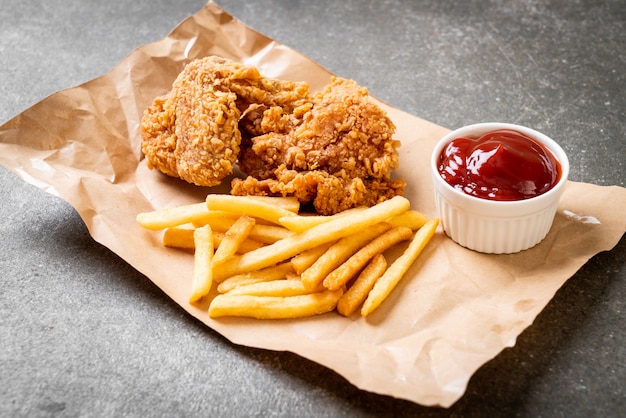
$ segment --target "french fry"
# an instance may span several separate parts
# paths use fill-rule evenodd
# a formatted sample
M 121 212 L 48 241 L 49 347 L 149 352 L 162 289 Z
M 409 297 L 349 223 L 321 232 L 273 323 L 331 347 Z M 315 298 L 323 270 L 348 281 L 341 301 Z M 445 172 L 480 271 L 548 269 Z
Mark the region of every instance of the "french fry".
M 300 275 L 295 273 L 296 272 L 291 272 L 286 275 L 285 279 L 290 280 L 296 280 L 301 281 L 300 279 Z M 326 289 L 324 289 L 319 290 L 322 291 Z
M 268 244 L 272 244 L 280 240 L 296 235 L 296 233 L 285 228 L 281 226 L 269 225 L 260 225 L 256 224 L 250 233 L 250 238 L 263 243 Z
M 363 230 L 339 240 L 329 248 L 327 252 L 322 255 L 307 269 L 301 273 L 301 278 L 305 286 L 310 289 L 316 288 L 326 277 L 331 272 L 337 268 L 361 248 L 373 239 L 391 229 L 391 225 L 385 222 L 381 222 Z
M 295 232 L 291 231 L 284 227 L 276 225 L 264 225 L 256 223 L 256 217 L 255 220 L 255 224 L 249 235 L 250 238 L 266 244 L 271 244 L 277 241 L 296 234 Z M 241 215 L 235 213 L 231 213 L 220 211 L 216 211 L 219 213 L 228 213 L 227 216 L 214 217 L 203 223 L 195 223 L 196 226 L 201 226 L 205 224 L 209 224 L 213 231 L 222 232 L 224 233 L 229 230 Z
M 422 227 L 428 220 L 427 216 L 417 211 L 413 210 L 408 210 L 387 220 L 393 227 L 402 226 L 408 227 L 414 231 L 415 231 Z
M 355 208 L 331 216 L 299 215 L 300 204 L 296 198 L 254 196 L 208 195 L 205 202 L 137 214 L 139 225 L 152 230 L 163 229 L 163 246 L 195 249 L 193 280 L 189 301 L 194 304 L 210 293 L 214 281 L 220 294 L 211 301 L 209 311 L 210 317 L 231 316 L 245 316 L 257 318 L 296 318 L 328 312 L 336 308 L 340 315 L 350 316 L 361 307 L 361 315 L 368 316 L 386 299 L 432 237 L 439 223 L 438 219 L 430 220 L 418 211 L 411 210 L 407 198 L 398 196 L 368 208 Z M 409 239 L 417 231 L 404 253 L 388 267 L 383 252 L 400 241 Z M 351 286 L 347 285 L 358 274 Z
M 390 199 L 362 211 L 352 216 L 335 219 L 323 224 L 315 226 L 306 231 L 284 239 L 245 254 L 233 257 L 230 262 L 222 266 L 215 275 L 221 279 L 237 274 L 263 268 L 285 260 L 301 252 L 327 242 L 334 241 L 364 229 L 409 209 L 409 200 L 401 196 L 396 196 Z
M 259 319 L 285 319 L 306 317 L 326 313 L 335 309 L 337 303 L 343 292 L 342 290 L 332 291 L 326 291 L 319 293 L 315 293 L 304 295 L 285 297 L 219 294 L 211 302 L 209 308 L 209 316 L 213 318 L 225 316 L 238 316 L 251 317 Z
M 383 252 L 392 246 L 402 241 L 410 239 L 413 231 L 409 228 L 400 226 L 390 230 L 377 237 L 360 249 L 346 261 L 326 276 L 323 282 L 324 286 L 331 290 L 336 290 L 347 284 L 349 280 L 355 276 L 375 255 Z
M 382 275 L 387 267 L 387 263 L 383 254 L 376 255 L 359 275 L 355 281 L 339 300 L 337 306 L 337 311 L 342 315 L 348 317 L 352 315 L 363 303 L 376 282 Z
M 242 241 L 237 250 L 237 254 L 243 254 L 257 249 L 265 245 L 262 242 L 252 239 L 249 237 Z M 214 232 L 214 243 L 215 248 L 219 247 L 225 235 L 224 233 Z
M 205 226 L 194 230 L 195 251 L 194 256 L 194 272 L 192 290 L 191 295 L 189 299 L 190 303 L 196 302 L 209 293 L 212 285 L 212 273 L 211 262 L 213 254 L 213 241 L 212 232 L 210 226 Z
M 226 293 L 237 287 L 255 283 L 278 280 L 286 278 L 288 274 L 293 273 L 293 266 L 288 262 L 284 263 L 262 269 L 229 277 L 221 282 L 218 286 L 217 290 L 221 293 Z
M 254 198 L 247 196 L 236 196 L 221 194 L 209 194 L 206 199 L 206 203 L 209 210 L 223 210 L 242 215 L 246 214 L 250 216 L 258 218 L 277 224 L 281 217 L 292 216 L 297 216 L 292 212 L 279 206 L 269 203 L 264 200 Z
M 297 217 L 291 216 L 283 217 L 279 219 L 279 223 L 288 229 L 297 232 L 302 232 L 314 226 L 339 218 L 357 213 L 365 209 L 365 207 L 357 207 L 359 208 L 348 209 L 333 215 L 298 215 Z
M 163 232 L 162 239 L 163 246 L 169 247 L 191 249 L 195 249 L 194 238 L 194 233 L 195 227 L 191 224 L 183 224 L 183 225 L 166 228 Z
M 243 214 L 228 230 L 225 234 L 213 256 L 212 263 L 213 268 L 224 262 L 238 252 L 239 248 L 248 237 L 255 224 L 255 219 Z
M 176 207 L 157 210 L 149 212 L 139 213 L 136 218 L 137 222 L 144 228 L 152 230 L 157 230 L 188 223 L 193 222 L 206 216 L 209 211 L 205 203 L 198 203 L 196 204 L 184 205 Z
M 212 230 L 215 231 L 225 232 L 241 215 L 240 214 L 221 210 L 208 210 L 208 206 L 206 213 L 194 217 L 192 224 L 197 227 L 203 226 L 207 224 L 211 225 Z
M 306 289 L 301 281 L 302 280 L 288 279 L 281 280 L 267 281 L 247 285 L 239 286 L 228 292 L 229 295 L 243 295 L 266 296 L 280 296 L 285 297 L 302 295 L 322 292 L 327 289 L 325 289 L 321 286 L 313 291 Z
M 162 242 L 164 246 L 169 247 L 187 249 L 194 249 L 195 247 L 193 235 L 195 228 L 187 224 L 179 226 L 166 228 L 163 232 Z M 237 253 L 242 254 L 254 250 L 264 245 L 264 243 L 248 238 L 239 245 Z M 213 242 L 214 248 L 218 248 L 226 233 L 213 231 Z
M 291 259 L 291 263 L 293 266 L 296 273 L 300 274 L 312 265 L 322 254 L 326 253 L 333 243 L 334 242 L 328 242 L 330 243 L 325 243 L 313 248 L 306 250 L 301 253 L 296 255 Z
M 406 272 L 421 253 L 434 234 L 439 223 L 439 219 L 435 218 L 428 221 L 423 227 L 419 229 L 402 255 L 394 261 L 376 283 L 366 299 L 361 309 L 361 315 L 366 316 L 372 313 L 385 300 L 402 278 Z
M 299 200 L 295 197 L 269 196 L 247 196 L 247 197 L 271 204 L 271 205 L 280 207 L 294 213 L 298 213 L 300 208 L 300 204 Z

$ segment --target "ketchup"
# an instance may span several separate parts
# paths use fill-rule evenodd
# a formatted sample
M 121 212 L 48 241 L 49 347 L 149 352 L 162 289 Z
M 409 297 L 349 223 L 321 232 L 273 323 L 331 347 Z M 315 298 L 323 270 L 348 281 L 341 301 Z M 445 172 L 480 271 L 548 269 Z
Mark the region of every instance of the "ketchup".
M 549 150 L 533 139 L 515 130 L 504 129 L 490 132 L 478 138 L 459 137 L 453 140 L 446 146 L 440 156 L 438 170 L 441 176 L 448 184 L 469 195 L 489 200 L 510 201 L 529 199 L 547 192 L 558 182 L 561 176 L 561 165 Z

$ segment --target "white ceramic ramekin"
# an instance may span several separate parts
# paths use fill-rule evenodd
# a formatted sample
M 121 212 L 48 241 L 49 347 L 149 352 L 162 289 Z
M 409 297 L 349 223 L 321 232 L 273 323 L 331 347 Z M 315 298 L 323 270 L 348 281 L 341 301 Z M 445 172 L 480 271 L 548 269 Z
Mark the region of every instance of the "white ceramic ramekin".
M 553 222 L 559 200 L 564 190 L 569 172 L 569 161 L 564 151 L 555 141 L 543 134 L 527 127 L 504 123 L 479 123 L 456 129 L 445 136 L 436 144 L 431 157 L 431 171 L 433 180 L 436 205 L 445 233 L 453 240 L 464 247 L 484 253 L 515 253 L 532 247 L 542 241 L 549 231 Z M 522 133 L 538 141 L 552 152 L 561 165 L 561 177 L 557 184 L 546 193 L 529 199 L 516 201 L 498 201 L 483 199 L 468 195 L 456 189 L 443 180 L 438 171 L 439 156 L 446 145 L 452 140 L 459 137 L 476 137 L 500 129 L 511 129 Z

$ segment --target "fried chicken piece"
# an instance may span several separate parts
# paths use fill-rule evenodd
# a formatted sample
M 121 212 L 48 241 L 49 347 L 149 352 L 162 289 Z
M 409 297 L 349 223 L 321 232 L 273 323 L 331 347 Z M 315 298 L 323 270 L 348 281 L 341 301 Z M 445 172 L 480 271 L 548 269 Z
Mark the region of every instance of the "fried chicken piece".
M 330 215 L 351 208 L 362 206 L 372 206 L 402 193 L 406 183 L 402 179 L 393 180 L 332 175 L 322 170 L 312 170 L 306 171 L 288 170 L 283 166 L 274 171 L 275 178 L 259 179 L 249 176 L 245 179 L 234 179 L 232 183 L 231 194 L 240 195 L 294 196 L 302 203 L 312 203 L 317 213 L 324 215 Z
M 394 140 L 395 127 L 384 110 L 370 100 L 367 89 L 359 86 L 352 80 L 333 77 L 330 84 L 306 101 L 300 101 L 291 110 L 278 106 L 256 105 L 251 107 L 242 115 L 240 126 L 243 134 L 242 149 L 238 163 L 241 170 L 249 176 L 244 181 L 233 180 L 231 194 L 260 194 L 297 196 L 302 203 L 312 202 L 319 213 L 330 214 L 352 207 L 364 205 L 369 206 L 402 193 L 405 185 L 404 180 L 391 180 L 391 173 L 398 165 L 398 153 L 399 141 Z
M 398 165 L 397 148 L 400 144 L 392 138 L 396 127 L 381 108 L 370 100 L 367 89 L 350 80 L 334 77 L 329 85 L 312 97 L 310 102 L 302 103 L 291 112 L 280 107 L 267 107 L 261 113 L 259 108 L 246 114 L 242 120 L 242 127 L 251 137 L 251 145 L 253 153 L 244 153 L 240 159 L 239 164 L 243 171 L 249 175 L 264 178 L 253 169 L 257 163 L 248 161 L 259 157 L 267 166 L 266 172 L 272 171 L 283 164 L 290 169 L 301 170 L 323 170 L 332 174 L 344 170 L 349 177 L 362 177 L 387 178 Z
M 141 120 L 142 148 L 150 168 L 155 168 L 170 176 L 177 177 L 199 186 L 215 186 L 232 173 L 240 151 L 241 135 L 238 124 L 242 112 L 255 102 L 268 106 L 280 106 L 286 109 L 292 109 L 298 101 L 307 98 L 309 94 L 308 83 L 266 79 L 262 77 L 256 68 L 215 56 L 210 56 L 190 62 L 175 80 L 169 93 L 156 99 L 145 112 Z
M 142 148 L 149 167 L 200 186 L 215 186 L 233 172 L 236 162 L 248 178 L 233 180 L 231 194 L 295 195 L 303 203 L 312 202 L 319 213 L 330 214 L 355 206 L 370 206 L 403 192 L 404 180 L 391 180 L 391 172 L 398 166 L 397 141 L 393 139 L 395 127 L 384 111 L 369 98 L 367 90 L 353 81 L 335 77 L 321 92 L 310 95 L 307 83 L 267 79 L 261 76 L 256 68 L 218 57 L 212 56 L 190 62 L 175 80 L 169 93 L 155 99 L 141 119 Z

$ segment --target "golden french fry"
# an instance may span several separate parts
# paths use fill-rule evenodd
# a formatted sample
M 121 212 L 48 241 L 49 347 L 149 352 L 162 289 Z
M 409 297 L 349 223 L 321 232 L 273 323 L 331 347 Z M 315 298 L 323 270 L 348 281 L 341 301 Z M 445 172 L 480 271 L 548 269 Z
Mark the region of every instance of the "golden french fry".
M 246 196 L 236 196 L 221 194 L 212 194 L 207 196 L 206 203 L 209 210 L 223 210 L 242 215 L 246 214 L 250 216 L 266 220 L 276 224 L 281 217 L 290 216 L 297 216 L 292 212 L 279 206 L 274 205 L 262 200 Z
M 195 247 L 193 235 L 195 228 L 187 224 L 179 226 L 167 228 L 163 231 L 162 241 L 164 246 L 169 247 L 187 249 L 194 249 Z M 241 254 L 257 249 L 264 245 L 264 243 L 248 238 L 239 245 L 237 252 Z M 224 237 L 225 233 L 213 231 L 213 238 L 214 248 L 218 248 Z
M 360 207 L 358 208 L 348 209 L 333 215 L 298 215 L 297 217 L 291 216 L 283 217 L 279 219 L 279 223 L 288 229 L 297 232 L 302 232 L 314 226 L 339 218 L 357 213 L 365 209 L 365 207 Z
M 214 268 L 236 254 L 239 248 L 248 237 L 255 224 L 255 219 L 243 214 L 228 230 L 213 255 L 212 264 Z
M 362 316 L 367 316 L 380 306 L 402 278 L 406 272 L 417 258 L 433 236 L 439 223 L 439 219 L 435 218 L 427 222 L 423 227 L 418 230 L 403 254 L 394 261 L 376 283 L 370 292 L 361 309 Z
M 197 227 L 206 225 L 210 225 L 213 231 L 226 232 L 236 221 L 241 215 L 225 211 L 209 211 L 204 217 L 200 217 L 192 224 Z
M 289 274 L 293 272 L 293 266 L 288 262 L 284 263 L 251 272 L 239 274 L 228 278 L 219 283 L 217 290 L 221 293 L 226 293 L 237 287 L 255 283 L 262 282 L 284 279 Z
M 301 253 L 296 255 L 291 259 L 291 263 L 293 266 L 296 273 L 300 274 L 312 265 L 322 254 L 326 253 L 333 243 L 334 242 L 329 242 L 310 249 L 306 250 Z
M 339 300 L 337 306 L 337 311 L 342 315 L 348 317 L 352 315 L 364 301 L 373 287 L 375 283 L 382 275 L 387 267 L 387 263 L 383 254 L 377 254 L 359 275 L 355 281 Z
M 409 210 L 405 212 L 395 216 L 387 220 L 393 227 L 402 226 L 408 227 L 414 231 L 415 231 L 422 227 L 428 220 L 427 216 L 417 211 L 413 210 Z
M 285 297 L 309 294 L 323 292 L 325 289 L 321 286 L 313 291 L 306 289 L 300 280 L 290 279 L 283 279 L 281 280 L 277 280 L 261 282 L 247 285 L 240 286 L 228 292 L 229 295 L 243 295 L 266 296 L 280 296 Z
M 272 244 L 278 241 L 295 235 L 296 233 L 285 228 L 281 226 L 271 225 L 260 225 L 256 224 L 250 233 L 250 238 L 265 244 Z
M 211 262 L 213 254 L 213 241 L 212 232 L 210 226 L 205 226 L 194 230 L 195 251 L 194 256 L 194 275 L 191 295 L 189 299 L 190 303 L 196 302 L 209 293 L 212 285 L 212 273 Z
M 257 219 L 255 218 L 255 225 L 248 235 L 252 239 L 267 244 L 271 244 L 277 241 L 296 234 L 294 231 L 291 231 L 284 227 L 276 225 L 265 225 L 256 223 Z M 214 217 L 203 223 L 195 223 L 196 226 L 201 226 L 205 224 L 209 224 L 213 231 L 222 232 L 227 232 L 241 215 L 234 213 L 229 213 L 229 216 L 223 217 L 225 216 Z M 216 211 L 221 213 L 223 211 Z
M 293 273 L 288 273 L 285 278 L 285 279 L 290 280 L 296 280 L 300 281 L 300 275 L 295 273 L 296 272 L 291 272 Z M 320 291 L 326 290 L 321 288 L 320 287 Z
M 162 242 L 164 246 L 169 247 L 191 249 L 195 249 L 194 238 L 194 233 L 195 227 L 191 224 L 179 225 L 181 226 L 169 227 L 163 231 Z
M 369 208 L 356 208 L 332 216 L 300 215 L 298 199 L 255 196 L 208 195 L 206 202 L 138 214 L 137 222 L 146 229 L 163 229 L 163 245 L 173 247 L 195 249 L 193 285 L 189 301 L 195 303 L 210 293 L 213 281 L 219 283 L 218 291 L 222 293 L 211 302 L 209 313 L 211 317 L 227 316 L 248 316 L 258 318 L 297 318 L 331 311 L 336 307 L 341 315 L 350 316 L 361 306 L 361 314 L 366 317 L 384 301 L 433 236 L 440 220 L 428 220 L 426 216 L 411 209 L 408 199 L 398 196 Z M 388 267 L 382 252 L 399 242 L 409 238 L 416 229 L 415 236 L 403 254 Z M 346 292 L 345 286 L 360 271 L 359 276 Z
M 325 278 L 328 274 L 337 268 L 361 248 L 380 235 L 391 229 L 391 225 L 385 222 L 381 222 L 354 234 L 345 237 L 339 240 L 329 248 L 327 252 L 322 255 L 307 269 L 300 274 L 305 287 L 312 289 L 316 288 Z
M 295 197 L 291 197 L 289 196 L 285 197 L 279 196 L 247 196 L 250 198 L 254 199 L 276 206 L 280 207 L 294 213 L 298 213 L 300 208 L 300 204 L 299 200 Z
M 198 203 L 196 204 L 184 205 L 176 207 L 141 213 L 137 215 L 136 220 L 144 228 L 152 230 L 157 230 L 188 223 L 193 222 L 206 216 L 209 211 L 205 203 Z
M 240 254 L 246 253 L 257 249 L 265 245 L 262 242 L 252 239 L 249 237 L 242 241 L 237 250 L 237 253 Z M 225 237 L 225 233 L 214 232 L 214 238 L 215 247 L 217 248 Z
M 413 233 L 410 228 L 401 226 L 392 229 L 384 233 L 377 237 L 360 249 L 346 261 L 326 276 L 323 282 L 324 286 L 331 290 L 337 290 L 349 282 L 375 255 L 383 252 L 392 246 L 402 241 L 410 239 Z
M 217 295 L 211 302 L 209 308 L 209 316 L 213 318 L 225 316 L 238 316 L 251 317 L 259 319 L 285 319 L 306 317 L 326 313 L 333 310 L 342 294 L 343 290 L 327 291 L 316 293 L 288 297 L 268 296 L 237 295 L 223 294 Z
M 208 210 L 207 206 L 207 212 L 203 214 L 200 214 L 194 218 L 192 222 L 194 226 L 199 227 L 207 224 L 211 225 L 212 230 L 215 231 L 225 232 L 241 215 L 240 214 L 221 210 Z
M 334 241 L 383 221 L 393 216 L 409 209 L 410 204 L 408 200 L 400 195 L 373 206 L 351 216 L 335 219 L 320 225 L 315 226 L 305 231 L 242 255 L 233 257 L 229 263 L 223 265 L 216 275 L 220 280 L 233 275 L 264 268 L 285 260 L 303 251 L 317 246 L 327 242 Z

